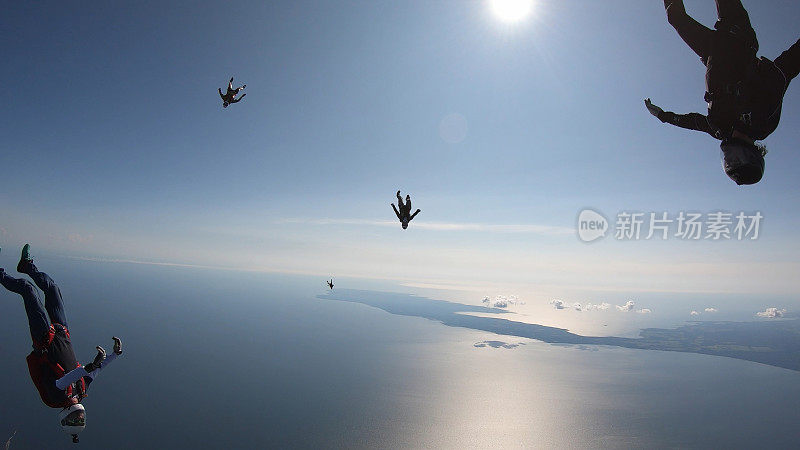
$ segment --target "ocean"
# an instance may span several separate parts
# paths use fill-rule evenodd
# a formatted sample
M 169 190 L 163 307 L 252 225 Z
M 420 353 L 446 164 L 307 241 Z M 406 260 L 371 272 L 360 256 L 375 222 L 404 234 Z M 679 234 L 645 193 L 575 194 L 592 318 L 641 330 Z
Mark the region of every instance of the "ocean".
M 81 449 L 312 448 L 673 448 L 800 447 L 800 372 L 717 356 L 606 347 L 557 345 L 446 325 L 425 318 L 396 315 L 363 304 L 326 299 L 325 277 L 57 259 L 36 260 L 40 269 L 50 274 L 61 286 L 76 354 L 83 363 L 90 361 L 98 344 L 110 349 L 112 334 L 124 339 L 124 355 L 105 369 L 91 387 L 86 401 L 87 427 L 81 436 Z M 30 339 L 21 298 L 4 290 L 0 294 L 0 356 L 4 362 L 0 380 L 7 394 L 0 418 L 0 443 L 14 434 L 10 449 L 76 448 L 57 425 L 57 411 L 44 406 L 28 376 L 25 357 L 30 350 Z M 335 278 L 336 289 L 369 289 L 375 296 L 409 289 L 387 282 Z

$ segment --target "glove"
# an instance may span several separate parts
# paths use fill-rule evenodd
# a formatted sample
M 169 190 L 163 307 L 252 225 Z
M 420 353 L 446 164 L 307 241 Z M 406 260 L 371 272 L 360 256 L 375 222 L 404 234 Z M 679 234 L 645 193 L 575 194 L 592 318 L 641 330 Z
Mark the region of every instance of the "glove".
M 98 352 L 93 361 L 85 366 L 85 370 L 90 373 L 99 368 L 100 368 L 106 356 L 106 352 L 101 346 L 97 346 L 96 348 Z
M 114 340 L 113 350 L 114 354 L 119 355 L 123 354 L 122 353 L 122 344 L 121 340 L 117 337 L 112 337 L 113 342 Z
M 644 102 L 646 107 L 651 114 L 657 118 L 658 118 L 660 114 L 664 113 L 663 109 L 651 103 L 650 99 L 648 98 L 644 100 Z

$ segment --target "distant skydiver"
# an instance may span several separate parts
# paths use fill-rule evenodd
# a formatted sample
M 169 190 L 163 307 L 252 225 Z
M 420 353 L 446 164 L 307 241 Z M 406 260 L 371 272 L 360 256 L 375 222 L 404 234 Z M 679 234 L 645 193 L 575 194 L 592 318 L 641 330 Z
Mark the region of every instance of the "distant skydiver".
M 334 286 L 332 278 L 331 280 L 326 282 L 330 289 L 332 290 Z
M 223 102 L 223 107 L 226 108 L 230 104 L 236 103 L 242 100 L 246 94 L 242 94 L 242 96 L 237 99 L 235 97 L 240 91 L 246 88 L 246 84 L 234 89 L 232 84 L 233 82 L 233 76 L 229 81 L 226 93 L 224 95 L 221 90 L 222 89 L 218 89 L 219 94 Z
M 700 24 L 687 14 L 682 0 L 664 0 L 668 20 L 688 46 L 699 56 L 706 69 L 706 92 L 704 98 L 708 106 L 708 115 L 698 113 L 678 114 L 663 110 L 646 99 L 645 104 L 649 112 L 660 120 L 681 127 L 705 132 L 722 141 L 723 168 L 728 176 L 739 185 L 757 183 L 763 177 L 765 148 L 754 141 L 766 139 L 777 127 L 780 119 L 783 97 L 790 82 L 800 71 L 800 39 L 773 61 L 763 57 L 757 58 L 758 42 L 747 13 L 740 0 L 715 0 L 719 19 L 712 30 Z
M 60 409 L 59 418 L 62 429 L 72 437 L 74 443 L 78 443 L 78 435 L 85 427 L 85 410 L 81 402 L 86 395 L 86 390 L 92 381 L 118 356 L 122 354 L 122 344 L 120 339 L 113 337 L 113 353 L 107 356 L 105 350 L 98 345 L 95 359 L 84 367 L 78 362 L 73 350 L 60 290 L 54 281 L 46 274 L 38 270 L 29 254 L 29 245 L 25 243 L 17 268 L 18 272 L 29 275 L 45 294 L 45 305 L 43 309 L 36 290 L 29 281 L 8 276 L 0 267 L 0 282 L 7 290 L 22 295 L 33 342 L 33 351 L 26 357 L 30 375 L 43 401 L 47 406 Z
M 406 196 L 406 200 L 405 205 L 400 195 L 399 189 L 396 194 L 398 202 L 399 209 L 392 203 L 392 207 L 397 217 L 400 221 L 403 229 L 407 229 L 409 222 L 422 210 L 418 209 L 412 214 L 410 213 L 411 209 L 411 200 L 409 195 Z

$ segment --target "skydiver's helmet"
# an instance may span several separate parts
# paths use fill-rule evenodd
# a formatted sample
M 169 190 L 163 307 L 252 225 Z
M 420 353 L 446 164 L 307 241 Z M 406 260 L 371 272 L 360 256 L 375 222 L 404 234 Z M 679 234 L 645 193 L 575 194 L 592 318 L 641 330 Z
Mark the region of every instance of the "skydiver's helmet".
M 765 166 L 764 157 L 766 149 L 741 139 L 733 138 L 724 140 L 720 145 L 723 169 L 728 176 L 739 185 L 747 185 L 754 184 L 760 181 L 763 175 Z
M 227 108 L 229 104 L 227 101 L 223 101 L 223 108 Z
M 406 217 L 401 220 L 401 224 L 403 229 L 407 229 L 409 223 L 409 219 Z
M 72 436 L 73 442 L 78 444 L 78 434 L 85 429 L 85 408 L 79 403 L 77 403 L 61 410 L 59 414 L 59 420 L 63 431 Z

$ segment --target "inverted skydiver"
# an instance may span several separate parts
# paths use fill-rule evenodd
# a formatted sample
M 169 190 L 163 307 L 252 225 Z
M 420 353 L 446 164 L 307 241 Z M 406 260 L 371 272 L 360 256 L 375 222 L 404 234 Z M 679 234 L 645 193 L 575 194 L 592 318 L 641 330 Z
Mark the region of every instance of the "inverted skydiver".
M 407 229 L 409 222 L 422 210 L 418 209 L 412 214 L 410 213 L 411 209 L 411 200 L 409 195 L 406 196 L 406 200 L 405 204 L 404 204 L 400 194 L 400 190 L 398 190 L 396 194 L 398 202 L 399 209 L 392 203 L 392 207 L 397 217 L 400 221 L 403 229 Z
M 45 303 L 43 308 L 36 290 L 30 282 L 24 279 L 11 277 L 0 267 L 0 282 L 7 290 L 20 294 L 23 299 L 33 343 L 33 350 L 27 357 L 29 372 L 42 400 L 47 406 L 60 409 L 59 420 L 62 429 L 72 436 L 73 442 L 78 443 L 78 433 L 84 429 L 86 417 L 84 406 L 80 403 L 86 395 L 87 388 L 103 369 L 122 353 L 122 344 L 119 338 L 113 337 L 113 353 L 108 356 L 102 347 L 97 346 L 97 356 L 83 368 L 77 360 L 72 346 L 62 299 L 59 287 L 48 275 L 38 270 L 29 254 L 29 245 L 25 243 L 17 268 L 18 272 L 29 275 L 40 289 L 45 293 Z
M 246 84 L 241 86 L 237 88 L 233 88 L 233 76 L 229 81 L 226 93 L 224 95 L 219 87 L 218 90 L 220 96 L 223 102 L 223 107 L 226 108 L 230 104 L 236 103 L 242 100 L 246 93 L 237 99 L 235 97 L 240 91 L 246 88 Z
M 332 278 L 331 280 L 326 282 L 330 289 L 332 290 L 334 286 Z
M 687 14 L 682 0 L 664 0 L 668 20 L 688 46 L 699 56 L 706 67 L 706 92 L 704 98 L 708 106 L 708 114 L 693 113 L 681 114 L 665 111 L 646 99 L 645 104 L 649 112 L 660 120 L 684 128 L 706 132 L 721 141 L 723 167 L 727 175 L 739 185 L 757 183 L 763 177 L 765 147 L 755 142 L 767 138 L 777 127 L 780 119 L 783 97 L 790 82 L 800 71 L 800 39 L 773 61 L 763 57 L 757 59 L 758 42 L 747 13 L 740 0 L 716 0 L 718 19 L 713 30 L 701 25 Z

